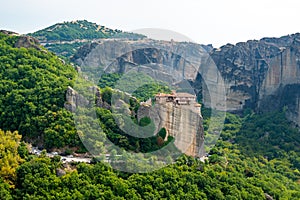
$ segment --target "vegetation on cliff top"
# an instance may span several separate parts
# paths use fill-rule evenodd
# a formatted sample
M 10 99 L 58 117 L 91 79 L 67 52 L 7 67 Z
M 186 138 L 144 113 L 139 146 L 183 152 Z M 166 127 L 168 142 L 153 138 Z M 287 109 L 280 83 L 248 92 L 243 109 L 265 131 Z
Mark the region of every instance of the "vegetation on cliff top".
M 78 20 L 76 21 L 58 23 L 44 29 L 35 32 L 30 34 L 38 39 L 42 42 L 52 42 L 56 41 L 58 42 L 63 41 L 86 40 L 105 38 L 112 38 L 110 37 L 119 38 L 130 38 L 135 39 L 144 38 L 145 36 L 139 34 L 124 32 L 120 30 L 115 29 L 115 30 L 99 25 L 95 23 L 89 22 L 86 20 Z
M 170 93 L 171 89 L 168 87 L 166 83 L 159 81 L 154 80 L 153 78 L 147 75 L 133 71 L 128 73 L 124 75 L 117 73 L 104 73 L 99 80 L 98 86 L 101 88 L 109 87 L 113 88 L 130 93 L 131 94 L 136 97 L 139 101 L 146 101 L 155 96 L 156 94 L 161 93 Z
M 120 38 L 135 39 L 133 40 L 145 38 L 146 36 L 139 34 L 129 32 L 125 32 L 120 30 L 115 29 L 115 30 L 90 22 L 86 20 L 78 20 L 76 21 L 58 23 L 41 30 L 28 34 L 40 40 L 41 42 L 46 44 L 45 47 L 51 51 L 55 52 L 57 54 L 65 57 L 70 58 L 74 55 L 79 47 L 83 45 L 89 41 L 96 39 L 109 38 Z

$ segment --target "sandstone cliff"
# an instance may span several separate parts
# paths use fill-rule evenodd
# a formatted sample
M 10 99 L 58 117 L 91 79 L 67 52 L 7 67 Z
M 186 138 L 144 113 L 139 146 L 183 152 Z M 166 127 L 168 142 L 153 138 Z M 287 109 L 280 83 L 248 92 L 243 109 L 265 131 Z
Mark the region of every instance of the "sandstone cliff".
M 147 116 L 151 118 L 154 123 L 156 128 L 155 133 L 157 133 L 161 128 L 165 128 L 167 133 L 166 138 L 171 135 L 175 140 L 175 146 L 183 153 L 190 156 L 196 157 L 200 157 L 204 156 L 204 132 L 202 124 L 202 118 L 200 110 L 200 105 L 196 103 L 196 97 L 192 95 L 184 93 L 174 93 L 174 96 L 156 96 L 155 104 L 152 106 L 146 103 L 142 104 L 138 112 L 138 119 Z M 188 103 L 185 99 L 191 97 Z M 179 99 L 183 99 L 182 101 L 178 100 Z
M 223 46 L 217 49 L 213 49 L 209 46 L 200 45 L 191 43 L 182 43 L 147 40 L 132 41 L 120 40 L 105 40 L 83 47 L 73 59 L 78 64 L 82 66 L 91 66 L 95 68 L 102 68 L 108 73 L 113 72 L 124 73 L 135 67 L 140 66 L 139 70 L 154 77 L 156 79 L 165 81 L 169 83 L 175 83 L 181 79 L 188 80 L 205 106 L 214 107 L 225 110 L 235 112 L 240 112 L 247 108 L 255 110 L 259 112 L 265 112 L 286 107 L 289 118 L 300 125 L 299 120 L 299 90 L 290 88 L 297 88 L 300 83 L 299 79 L 300 75 L 300 33 L 277 38 L 264 38 L 260 40 L 250 40 L 246 42 L 240 42 L 235 45 L 229 44 Z M 218 72 L 213 69 L 215 65 Z
M 89 89 L 89 91 L 90 93 L 95 95 L 95 99 L 91 100 L 92 99 L 88 99 L 80 94 L 75 90 L 71 87 L 69 85 L 66 91 L 66 101 L 64 105 L 65 108 L 71 112 L 75 112 L 77 107 L 84 107 L 90 105 L 94 105 L 94 104 L 100 107 L 104 106 L 103 105 L 103 102 L 101 97 L 99 88 L 95 86 L 93 88 L 92 85 Z
M 71 60 L 81 66 L 83 71 L 86 66 L 100 69 L 104 69 L 108 73 L 115 72 L 124 73 L 137 66 L 142 65 L 150 71 L 158 70 L 157 76 L 162 74 L 168 79 L 174 79 L 175 74 L 169 74 L 175 71 L 178 72 L 178 76 L 183 76 L 187 79 L 195 79 L 199 67 L 199 63 L 201 63 L 201 58 L 199 55 L 207 54 L 207 50 L 211 50 L 211 47 L 192 43 L 181 43 L 158 41 L 147 39 L 135 41 L 117 40 L 111 40 L 101 40 L 96 43 L 89 44 L 82 47 Z M 151 66 L 152 63 L 157 64 Z
M 246 108 L 250 108 L 260 112 L 265 112 L 286 107 L 289 118 L 299 125 L 299 113 L 296 111 L 299 106 L 298 98 L 300 91 L 296 89 L 300 83 L 300 64 L 299 60 L 300 56 L 300 34 L 294 34 L 278 38 L 264 38 L 260 40 L 253 40 L 243 43 L 239 43 L 235 45 L 227 44 L 219 49 L 215 49 L 210 53 L 212 57 L 225 80 L 227 87 L 227 109 L 233 111 L 240 111 Z
M 199 97 L 204 96 L 206 105 L 216 108 L 226 109 L 226 100 L 225 96 L 224 85 L 222 81 L 222 77 L 213 61 L 209 56 L 208 52 L 211 51 L 211 46 L 200 45 L 188 42 L 174 42 L 158 41 L 147 39 L 135 41 L 117 40 L 101 40 L 96 43 L 89 44 L 81 48 L 73 58 L 73 61 L 80 65 L 83 73 L 87 73 L 97 80 L 102 76 L 94 77 L 100 70 L 106 73 L 127 73 L 133 70 L 151 76 L 154 80 L 166 82 L 170 86 L 177 86 L 184 83 L 186 88 L 194 88 Z M 209 93 L 204 91 L 202 96 L 202 90 L 203 86 L 209 89 Z M 199 82 L 199 76 L 201 80 Z

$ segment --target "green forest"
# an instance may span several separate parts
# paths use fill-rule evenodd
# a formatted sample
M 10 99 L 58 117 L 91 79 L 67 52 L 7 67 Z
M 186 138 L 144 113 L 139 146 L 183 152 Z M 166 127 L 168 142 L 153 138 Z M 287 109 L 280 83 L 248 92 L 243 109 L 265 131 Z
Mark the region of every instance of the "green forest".
M 120 30 L 114 29 L 116 30 L 110 29 L 104 26 L 98 25 L 95 23 L 89 22 L 86 20 L 77 20 L 77 21 L 58 23 L 44 29 L 38 31 L 31 34 L 30 35 L 35 37 L 41 41 L 41 42 L 62 41 L 85 40 L 97 39 L 104 38 L 112 38 L 110 37 L 119 38 L 130 38 L 135 39 L 144 38 L 145 36 L 139 34 L 124 32 Z
M 72 113 L 64 108 L 66 90 L 68 86 L 74 87 L 77 73 L 72 66 L 45 49 L 39 50 L 32 48 L 17 48 L 13 46 L 20 37 L 10 36 L 0 33 L 0 166 L 0 199 L 128 199 L 236 199 L 296 199 L 300 199 L 300 150 L 299 131 L 285 118 L 285 110 L 279 110 L 272 113 L 258 114 L 249 111 L 243 115 L 226 113 L 224 128 L 216 145 L 207 152 L 207 159 L 203 162 L 197 159 L 183 155 L 174 162 L 165 167 L 153 172 L 145 173 L 131 173 L 114 170 L 109 163 L 100 162 L 95 158 L 92 163 L 63 163 L 60 156 L 47 157 L 46 150 L 59 149 L 81 152 L 86 151 L 80 140 L 74 124 Z M 151 138 L 138 139 L 128 135 L 119 129 L 114 119 L 114 114 L 109 108 L 116 83 L 122 79 L 122 75 L 118 74 L 104 75 L 98 84 L 101 89 L 101 97 L 107 108 L 97 108 L 97 123 L 102 125 L 103 133 L 94 134 L 106 134 L 111 141 L 125 150 L 135 152 L 148 152 L 160 148 L 164 145 L 161 139 L 166 136 L 164 128 Z M 150 81 L 146 87 L 138 88 L 135 93 L 136 98 L 124 96 L 128 99 L 130 111 L 137 109 L 140 101 L 146 100 L 158 92 L 170 92 L 170 88 L 158 83 L 154 83 Z M 203 123 L 206 136 L 209 137 L 208 127 L 213 120 L 210 120 L 211 110 L 202 107 Z M 46 149 L 39 156 L 31 154 L 28 149 L 29 144 Z M 130 119 L 142 126 L 151 124 L 151 120 L 146 118 L 139 121 L 134 116 Z M 144 81 L 145 76 L 136 81 Z M 167 142 L 173 142 L 171 137 Z M 110 163 L 113 165 L 117 158 Z
M 268 115 L 259 116 L 255 115 L 247 116 L 242 118 L 232 114 L 227 114 L 224 131 L 216 146 L 210 151 L 208 158 L 204 163 L 191 157 L 181 156 L 175 163 L 151 173 L 133 174 L 114 170 L 107 164 L 97 162 L 93 164 L 77 163 L 62 164 L 58 155 L 50 159 L 43 154 L 37 157 L 29 154 L 20 141 L 21 136 L 15 133 L 1 131 L 1 144 L 5 147 L 0 152 L 4 157 L 0 164 L 1 168 L 1 175 L 0 194 L 7 199 L 116 199 L 265 199 L 268 195 L 276 199 L 300 199 L 299 179 L 300 175 L 298 163 L 300 154 L 282 147 L 282 156 L 270 159 L 265 156 L 273 150 L 258 151 L 255 155 L 248 154 L 247 149 L 253 146 L 241 146 L 247 139 L 256 139 L 255 136 L 239 141 L 239 134 L 245 131 L 252 131 L 248 128 L 243 128 L 243 124 L 250 118 L 254 119 L 251 124 L 248 120 L 247 125 L 254 125 L 268 119 Z M 278 123 L 287 123 L 281 112 L 277 112 L 275 122 L 270 124 L 270 128 L 275 128 Z M 284 125 L 287 130 L 296 131 L 288 125 Z M 257 145 L 270 144 L 274 141 L 263 142 Z M 59 173 L 59 169 L 63 169 L 65 173 Z M 6 159 L 11 159 L 8 165 Z M 7 154 L 7 148 L 11 149 Z
M 145 38 L 146 36 L 139 34 L 129 32 L 125 32 L 120 30 L 115 29 L 115 30 L 90 22 L 86 20 L 77 20 L 77 21 L 58 23 L 44 29 L 28 34 L 29 35 L 37 38 L 43 43 L 45 43 L 45 47 L 58 55 L 63 56 L 67 58 L 71 58 L 76 52 L 79 48 L 88 42 L 96 39 L 113 38 L 123 38 L 135 40 Z
M 67 58 L 71 58 L 77 51 L 79 48 L 85 44 L 87 43 L 85 42 L 75 42 L 73 43 L 55 44 L 46 44 L 45 47 L 46 48 L 50 51 L 54 52 L 56 54 Z
M 22 134 L 23 138 L 31 142 L 36 145 L 41 142 L 48 148 L 68 145 L 75 146 L 79 145 L 79 139 L 76 131 L 74 127 L 74 123 L 71 117 L 71 113 L 64 109 L 65 95 L 66 88 L 73 85 L 76 72 L 71 65 L 66 64 L 54 54 L 44 50 L 40 51 L 32 48 L 14 48 L 14 44 L 18 39 L 18 37 L 8 36 L 0 33 L 0 115 L 0 126 L 2 130 L 18 131 Z

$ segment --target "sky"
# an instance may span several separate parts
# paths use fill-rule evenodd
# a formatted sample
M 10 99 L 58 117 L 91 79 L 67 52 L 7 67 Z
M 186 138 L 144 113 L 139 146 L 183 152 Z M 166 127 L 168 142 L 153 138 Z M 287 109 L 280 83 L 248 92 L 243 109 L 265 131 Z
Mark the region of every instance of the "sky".
M 216 47 L 230 43 L 234 44 L 238 42 L 243 42 L 252 39 L 259 39 L 265 37 L 278 37 L 289 34 L 300 32 L 300 0 L 294 0 L 218 0 L 149 0 L 147 1 L 141 0 L 46 0 L 1 0 L 0 15 L 0 29 L 10 30 L 20 33 L 26 33 L 36 31 L 59 22 L 85 19 L 110 28 L 128 31 L 153 28 L 171 30 L 191 39 L 192 41 L 203 44 L 212 44 Z

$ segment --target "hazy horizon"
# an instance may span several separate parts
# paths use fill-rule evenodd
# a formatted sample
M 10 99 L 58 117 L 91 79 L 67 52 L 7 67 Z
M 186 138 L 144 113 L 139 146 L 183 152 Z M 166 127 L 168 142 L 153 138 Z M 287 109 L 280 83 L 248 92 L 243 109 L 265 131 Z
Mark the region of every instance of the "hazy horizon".
M 46 0 L 42 2 L 35 0 L 20 1 L 14 0 L 9 1 L 4 1 L 0 9 L 0 29 L 11 30 L 22 34 L 36 31 L 47 27 L 56 23 L 67 21 L 80 20 L 84 19 L 114 29 L 119 29 L 125 31 L 132 31 L 138 29 L 154 28 L 171 30 L 185 36 L 198 43 L 205 44 L 212 44 L 216 47 L 230 43 L 234 44 L 238 42 L 243 42 L 254 39 L 260 39 L 264 37 L 277 37 L 300 32 L 299 25 L 300 12 L 297 11 L 300 6 L 300 2 L 293 0 L 288 0 L 283 2 L 278 0 L 273 1 L 269 0 L 261 1 L 256 0 L 252 1 L 242 2 L 237 0 L 219 1 L 221 0 L 205 1 L 188 0 L 186 1 L 172 1 L 168 0 L 161 2 L 155 0 L 150 3 L 143 3 L 137 0 L 121 1 L 116 0 L 108 1 L 103 1 L 89 0 L 83 1 L 77 0 L 70 2 L 71 1 Z

